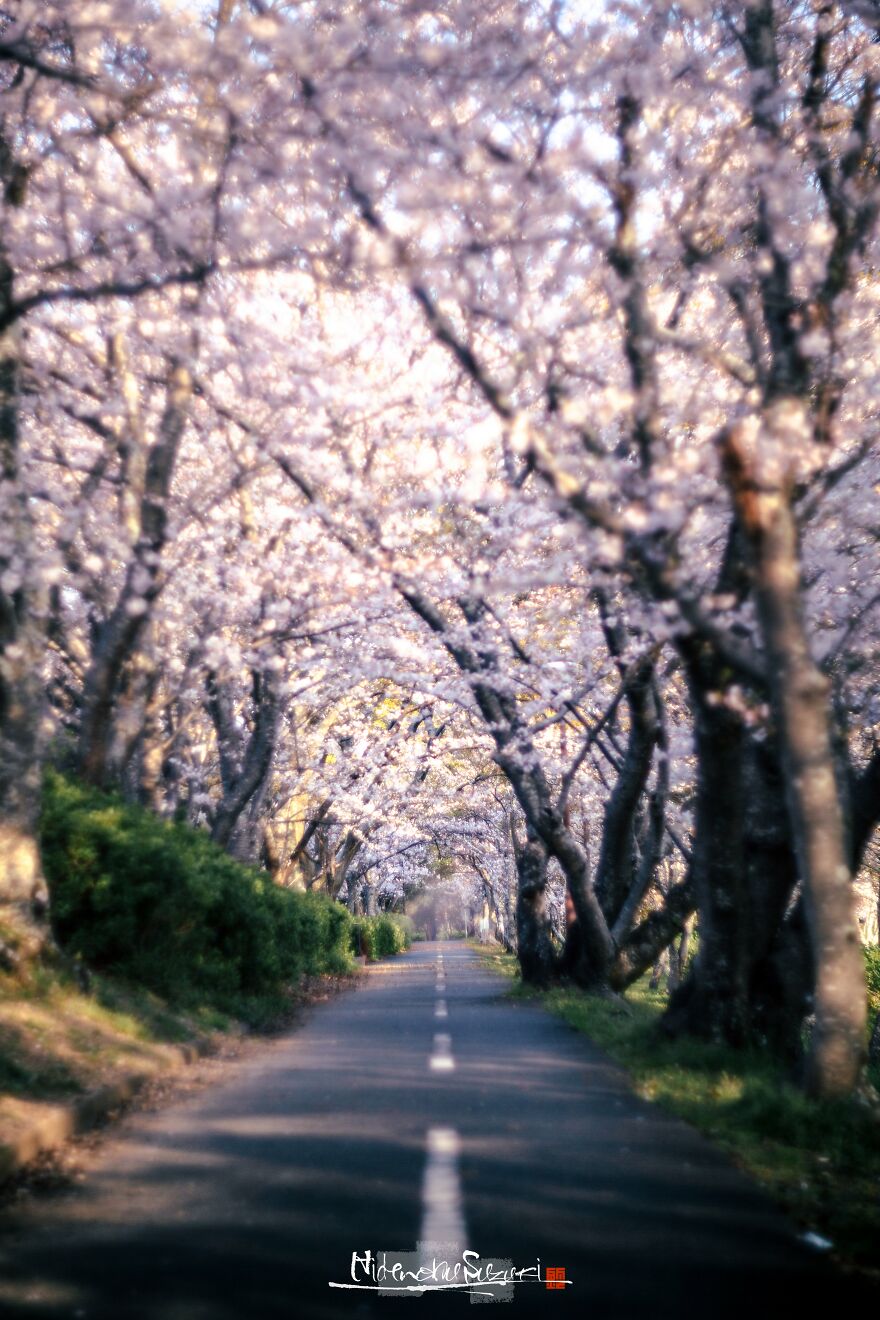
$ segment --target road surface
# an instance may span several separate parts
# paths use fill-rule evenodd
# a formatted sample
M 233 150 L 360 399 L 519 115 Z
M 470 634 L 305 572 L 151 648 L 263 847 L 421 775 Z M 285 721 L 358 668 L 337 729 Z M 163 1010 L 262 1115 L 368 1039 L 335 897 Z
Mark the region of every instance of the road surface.
M 364 987 L 315 1007 L 304 1026 L 259 1054 L 224 1083 L 157 1113 L 130 1116 L 107 1143 L 83 1187 L 54 1201 L 32 1204 L 0 1236 L 0 1316 L 84 1320 L 304 1320 L 468 1314 L 479 1297 L 459 1288 L 423 1293 L 374 1291 L 367 1264 L 381 1260 L 412 1272 L 476 1251 L 481 1265 L 527 1271 L 499 1313 L 500 1317 L 578 1315 L 600 1320 L 775 1319 L 782 1295 L 787 1312 L 834 1304 L 835 1314 L 860 1304 L 857 1286 L 835 1276 L 753 1186 L 692 1130 L 631 1095 L 623 1074 L 586 1040 L 534 1005 L 505 999 L 505 984 L 485 970 L 472 950 L 450 942 L 417 946 L 399 959 L 370 968 Z M 547 1288 L 549 1271 L 564 1271 L 565 1286 Z

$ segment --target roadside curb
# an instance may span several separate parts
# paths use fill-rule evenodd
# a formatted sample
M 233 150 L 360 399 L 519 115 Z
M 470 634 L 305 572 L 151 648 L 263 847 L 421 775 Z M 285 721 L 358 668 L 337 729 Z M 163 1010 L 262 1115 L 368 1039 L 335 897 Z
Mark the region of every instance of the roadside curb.
M 102 1086 L 71 1101 L 56 1103 L 31 1102 L 27 1107 L 35 1109 L 13 1137 L 0 1140 L 0 1184 L 10 1180 L 45 1152 L 58 1148 L 72 1138 L 100 1125 L 113 1111 L 130 1102 L 147 1082 L 186 1066 L 214 1052 L 216 1045 L 212 1038 L 206 1037 L 182 1045 L 164 1046 L 162 1053 L 162 1065 L 156 1068 L 134 1071 L 109 1084 Z

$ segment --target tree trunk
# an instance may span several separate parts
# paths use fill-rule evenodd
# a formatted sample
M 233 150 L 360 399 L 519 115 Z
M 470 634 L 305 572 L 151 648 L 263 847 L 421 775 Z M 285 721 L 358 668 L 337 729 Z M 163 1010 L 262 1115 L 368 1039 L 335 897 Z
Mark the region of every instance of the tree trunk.
M 617 921 L 636 877 L 635 825 L 638 811 L 650 772 L 654 749 L 660 735 L 657 699 L 654 686 L 654 662 L 646 656 L 632 673 L 627 674 L 623 666 L 627 637 L 623 624 L 611 619 L 605 594 L 598 590 L 593 593 L 598 603 L 609 652 L 618 663 L 625 686 L 629 725 L 623 760 L 615 784 L 606 802 L 598 863 L 595 876 L 595 891 L 606 921 L 612 928 Z
M 677 989 L 684 981 L 693 930 L 693 920 L 689 919 L 685 924 L 670 956 L 670 966 L 668 982 L 668 988 L 670 993 Z
M 809 982 L 803 983 L 803 926 L 784 918 L 797 884 L 797 869 L 786 805 L 784 780 L 777 743 L 772 739 L 761 743 L 749 736 L 744 745 L 744 779 L 746 794 L 745 855 L 748 896 L 748 1035 L 791 1061 L 801 1056 L 801 1027 L 808 1008 Z
M 700 652 L 687 653 L 689 684 L 695 712 L 695 736 L 698 764 L 695 834 L 692 865 L 697 897 L 699 948 L 690 974 L 673 995 L 664 1018 L 664 1029 L 671 1034 L 686 1033 L 735 1045 L 744 1043 L 746 1032 L 746 945 L 747 925 L 744 846 L 744 806 L 742 774 L 743 733 L 740 718 L 717 699 L 713 659 Z
M 574 920 L 570 923 L 579 958 L 571 967 L 572 978 L 585 989 L 598 990 L 606 988 L 614 950 L 610 935 L 592 885 L 586 852 L 553 813 L 542 816 L 544 827 L 540 836 L 549 853 L 558 861 L 564 875 L 574 911 Z M 577 936 L 573 934 L 575 921 L 577 925 Z
M 763 1038 L 776 1055 L 794 1065 L 802 1065 L 804 1053 L 803 1036 L 805 1019 L 812 1009 L 813 981 L 813 962 L 803 900 L 799 900 L 778 929 L 769 955 L 761 966 L 761 972 L 769 979 L 770 993 L 763 992 L 769 1002 L 765 1011 L 758 1013 L 764 1006 L 757 992 L 753 992 L 752 1016 L 763 1029 Z
M 661 859 L 664 830 L 669 767 L 664 748 L 657 772 L 657 782 L 649 800 L 646 825 L 641 842 L 641 852 L 629 892 L 615 919 L 612 929 L 612 936 L 616 944 L 623 942 L 631 928 L 641 905 L 652 886 L 657 868 Z
M 82 711 L 78 755 L 80 774 L 96 786 L 105 783 L 114 726 L 115 710 L 125 667 L 142 642 L 160 586 L 161 556 L 167 540 L 167 500 L 193 389 L 189 372 L 181 363 L 170 363 L 166 402 L 157 437 L 148 454 L 140 502 L 138 534 L 116 604 L 100 629 L 97 645 L 83 685 Z
M 137 753 L 137 794 L 139 802 L 157 814 L 161 813 L 165 805 L 164 782 L 165 756 L 165 740 L 161 717 L 161 691 L 157 669 L 151 657 L 149 671 L 146 677 L 145 690 L 136 749 Z
M 867 846 L 880 818 L 880 746 L 876 746 L 869 760 L 859 773 L 851 772 L 849 791 L 851 811 L 850 834 L 850 870 L 855 875 L 861 866 Z
M 696 907 L 697 890 L 692 866 L 683 880 L 672 887 L 665 897 L 663 905 L 648 915 L 629 935 L 618 951 L 610 971 L 609 983 L 612 989 L 622 991 L 639 979 L 653 964 L 661 953 L 680 933 Z
M 783 397 L 768 408 L 760 441 L 771 456 L 759 478 L 743 429 L 733 427 L 725 436 L 724 453 L 727 476 L 738 517 L 746 533 L 750 547 L 759 620 L 766 653 L 769 686 L 785 775 L 787 805 L 813 951 L 815 1025 L 805 1079 L 811 1093 L 824 1097 L 847 1096 L 859 1085 L 864 1067 L 867 1000 L 864 965 L 857 929 L 843 815 L 835 777 L 829 705 L 829 683 L 810 655 L 802 606 L 799 549 L 790 489 L 771 463 L 782 464 L 792 412 L 804 416 L 800 401 Z
M 34 910 L 47 911 L 48 901 L 37 839 L 45 701 L 45 625 L 49 603 L 33 559 L 31 512 L 21 478 L 18 341 L 16 323 L 10 319 L 0 338 L 0 584 L 0 918 L 12 919 L 21 940 L 20 953 L 31 954 L 42 944 L 45 935 L 34 923 Z M 14 306 L 14 273 L 0 232 L 0 319 L 12 318 Z M 0 194 L 4 210 L 20 200 L 10 185 L 18 168 L 4 137 L 0 134 Z
M 606 921 L 613 926 L 620 914 L 636 875 L 635 820 L 650 771 L 657 725 L 641 709 L 638 718 L 633 718 L 619 775 L 612 791 L 607 800 L 604 815 L 599 859 L 596 874 L 595 887 Z M 649 691 L 645 700 L 638 706 L 653 707 L 653 696 Z
M 275 677 L 269 671 L 252 675 L 253 726 L 245 747 L 235 723 L 225 687 L 212 677 L 209 692 L 209 710 L 215 723 L 220 759 L 223 796 L 215 814 L 211 832 L 212 839 L 222 847 L 229 847 L 235 830 L 244 811 L 265 786 L 274 758 L 281 718 L 281 709 Z
M 228 850 L 233 857 L 247 864 L 260 865 L 265 851 L 267 803 L 272 783 L 271 775 L 267 773 L 245 808 L 235 826 L 228 844 Z
M 544 988 L 552 982 L 555 972 L 550 922 L 546 902 L 547 869 L 548 861 L 547 851 L 533 831 L 529 830 L 526 841 L 517 850 L 517 929 L 519 966 L 524 983 Z
M 23 593 L 17 602 L 0 592 L 0 915 L 7 904 L 16 925 L 26 930 L 32 943 L 32 913 L 47 909 L 48 893 L 42 871 L 37 833 L 41 791 L 42 729 L 44 718 L 44 686 L 42 682 L 45 648 L 39 621 L 28 616 L 35 603 Z
M 362 851 L 369 831 L 369 826 L 367 831 L 360 835 L 351 830 L 346 831 L 345 835 L 332 847 L 329 856 L 329 863 L 323 876 L 327 892 L 331 898 L 337 898 L 348 881 L 350 870 L 358 854 Z

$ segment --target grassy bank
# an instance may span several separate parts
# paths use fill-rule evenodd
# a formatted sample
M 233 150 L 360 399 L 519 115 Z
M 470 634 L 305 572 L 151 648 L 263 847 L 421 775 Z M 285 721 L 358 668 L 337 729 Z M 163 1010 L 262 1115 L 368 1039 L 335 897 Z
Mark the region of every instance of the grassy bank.
M 161 1072 L 171 1064 L 176 1053 L 171 1047 L 198 1040 L 218 1030 L 233 1028 L 234 1023 L 213 1009 L 175 1010 L 145 990 L 96 975 L 86 992 L 80 985 L 81 975 L 57 960 L 36 964 L 24 964 L 14 972 L 0 972 L 0 1146 L 11 1141 L 39 1117 L 46 1105 L 66 1101 L 124 1080 L 132 1074 L 147 1076 Z
M 693 1040 L 667 1040 L 658 1033 L 657 1024 L 666 1002 L 665 993 L 650 990 L 645 980 L 632 987 L 623 999 L 604 999 L 571 989 L 554 989 L 541 995 L 521 985 L 514 956 L 475 945 L 488 966 L 511 980 L 511 994 L 536 1000 L 590 1038 L 629 1071 L 636 1092 L 696 1126 L 761 1183 L 797 1223 L 829 1240 L 840 1262 L 880 1276 L 880 1124 L 874 1114 L 855 1106 L 809 1100 L 773 1060 L 759 1051 L 738 1051 Z M 880 999 L 880 983 L 871 991 L 875 1007 Z M 880 1087 L 880 1071 L 873 1070 L 872 1081 Z

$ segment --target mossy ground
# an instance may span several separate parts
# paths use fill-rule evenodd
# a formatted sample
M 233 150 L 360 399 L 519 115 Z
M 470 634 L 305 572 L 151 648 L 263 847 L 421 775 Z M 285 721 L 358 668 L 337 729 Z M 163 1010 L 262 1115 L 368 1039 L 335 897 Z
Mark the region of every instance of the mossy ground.
M 838 1261 L 880 1278 L 880 1122 L 873 1111 L 857 1104 L 825 1103 L 809 1099 L 773 1059 L 758 1050 L 740 1051 L 690 1039 L 669 1040 L 658 1033 L 657 1025 L 666 1003 L 665 992 L 650 990 L 646 977 L 620 998 L 603 998 L 570 988 L 555 988 L 541 994 L 521 985 L 515 958 L 495 946 L 473 945 L 489 967 L 511 980 L 511 995 L 537 1000 L 597 1044 L 629 1071 L 636 1092 L 691 1123 L 755 1177 L 798 1224 L 830 1240 Z M 880 1089 L 880 1069 L 873 1069 L 871 1081 Z M 880 994 L 872 990 L 874 1009 L 880 1008 Z

